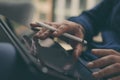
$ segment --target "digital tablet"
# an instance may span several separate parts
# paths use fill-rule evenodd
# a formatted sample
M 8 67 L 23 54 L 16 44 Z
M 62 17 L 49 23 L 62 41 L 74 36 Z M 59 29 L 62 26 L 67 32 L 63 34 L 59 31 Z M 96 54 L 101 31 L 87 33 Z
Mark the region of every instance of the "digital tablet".
M 0 42 L 9 42 L 13 44 L 19 53 L 23 58 L 26 63 L 31 67 L 36 69 L 38 72 L 42 72 L 43 74 L 48 75 L 54 77 L 55 80 L 97 80 L 92 75 L 92 70 L 88 69 L 85 65 L 85 63 L 87 63 L 84 59 L 80 58 L 79 59 L 77 62 L 74 62 L 73 56 L 70 54 L 72 53 L 71 51 L 67 51 L 63 48 L 57 43 L 53 41 L 55 43 L 49 47 L 45 47 L 40 45 L 41 42 L 37 40 L 38 41 L 33 41 L 32 37 L 35 33 L 29 28 L 25 26 L 21 25 L 18 24 L 13 21 L 10 20 L 2 16 L 0 18 Z M 47 80 L 49 80 L 51 77 L 49 79 L 49 76 Z

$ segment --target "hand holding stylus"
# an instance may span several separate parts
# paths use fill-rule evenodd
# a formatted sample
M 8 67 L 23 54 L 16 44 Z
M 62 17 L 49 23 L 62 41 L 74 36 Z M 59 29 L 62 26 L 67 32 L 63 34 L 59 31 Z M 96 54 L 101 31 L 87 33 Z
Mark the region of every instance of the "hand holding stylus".
M 31 24 L 32 28 L 41 27 L 42 27 L 42 29 L 36 33 L 35 37 L 42 39 L 46 39 L 47 37 L 52 36 L 58 37 L 62 35 L 66 37 L 65 40 L 66 38 L 65 42 L 66 40 L 69 44 L 70 43 L 74 50 L 74 56 L 76 60 L 82 52 L 83 50 L 83 45 L 88 43 L 84 40 L 84 28 L 79 24 L 69 21 L 65 21 L 61 23 L 53 22 L 46 22 L 42 23 L 40 22 L 33 24 Z

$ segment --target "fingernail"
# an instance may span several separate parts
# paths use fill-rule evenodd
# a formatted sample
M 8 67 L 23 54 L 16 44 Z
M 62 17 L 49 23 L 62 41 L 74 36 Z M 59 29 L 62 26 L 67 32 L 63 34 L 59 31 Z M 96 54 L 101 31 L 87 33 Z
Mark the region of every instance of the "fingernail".
M 99 73 L 98 72 L 94 72 L 93 75 L 96 79 L 97 78 Z
M 96 52 L 98 50 L 96 49 L 92 49 L 92 52 Z
M 58 32 L 56 31 L 52 34 L 56 36 L 57 36 Z
M 55 31 L 54 34 L 57 34 L 57 31 Z
M 92 62 L 90 62 L 86 65 L 90 68 L 93 68 L 91 67 L 95 64 Z

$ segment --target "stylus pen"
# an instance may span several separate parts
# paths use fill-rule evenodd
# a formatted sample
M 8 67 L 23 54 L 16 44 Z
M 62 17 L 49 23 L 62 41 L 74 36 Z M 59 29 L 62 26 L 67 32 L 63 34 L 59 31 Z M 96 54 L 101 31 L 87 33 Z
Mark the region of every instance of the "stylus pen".
M 66 37 L 79 42 L 85 44 L 87 44 L 87 41 L 77 37 L 67 33 L 63 33 L 62 35 Z M 38 22 L 36 23 L 42 27 L 44 27 L 53 31 L 57 30 L 57 29 L 49 25 L 45 24 L 41 22 Z

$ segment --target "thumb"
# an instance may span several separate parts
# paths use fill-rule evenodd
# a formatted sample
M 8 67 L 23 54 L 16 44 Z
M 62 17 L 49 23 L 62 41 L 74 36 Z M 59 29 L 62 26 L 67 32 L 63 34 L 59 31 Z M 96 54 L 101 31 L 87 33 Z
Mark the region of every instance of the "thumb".
M 73 53 L 75 61 L 78 59 L 81 54 L 83 50 L 83 45 L 79 43 L 80 44 L 77 44 L 74 50 L 74 55 Z

